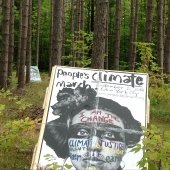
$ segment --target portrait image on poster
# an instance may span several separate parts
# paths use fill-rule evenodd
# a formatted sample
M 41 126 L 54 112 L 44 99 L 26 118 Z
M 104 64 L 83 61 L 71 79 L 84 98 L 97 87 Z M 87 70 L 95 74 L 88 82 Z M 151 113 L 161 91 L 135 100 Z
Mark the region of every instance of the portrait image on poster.
M 48 114 L 41 147 L 41 150 L 38 163 L 40 167 L 45 167 L 56 164 L 59 167 L 64 167 L 66 170 L 68 165 L 71 170 L 87 170 L 91 169 L 102 170 L 138 170 L 137 162 L 143 157 L 143 152 L 133 153 L 129 151 L 138 143 L 140 143 L 143 136 L 143 132 L 141 126 L 145 126 L 146 122 L 146 111 L 147 89 L 147 75 L 145 74 L 107 71 L 93 70 L 64 67 L 56 67 Z

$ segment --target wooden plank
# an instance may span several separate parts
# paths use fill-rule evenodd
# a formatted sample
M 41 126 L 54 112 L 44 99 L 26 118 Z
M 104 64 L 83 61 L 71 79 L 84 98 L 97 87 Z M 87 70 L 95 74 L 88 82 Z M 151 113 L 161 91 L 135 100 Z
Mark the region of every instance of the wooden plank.
M 34 161 L 35 157 L 35 155 L 37 148 L 37 143 L 34 148 L 33 155 L 32 159 L 31 166 L 30 170 L 34 169 L 33 168 Z
M 43 105 L 43 109 L 45 109 L 48 102 L 47 98 L 48 94 L 48 88 L 47 86 L 46 91 L 44 101 Z

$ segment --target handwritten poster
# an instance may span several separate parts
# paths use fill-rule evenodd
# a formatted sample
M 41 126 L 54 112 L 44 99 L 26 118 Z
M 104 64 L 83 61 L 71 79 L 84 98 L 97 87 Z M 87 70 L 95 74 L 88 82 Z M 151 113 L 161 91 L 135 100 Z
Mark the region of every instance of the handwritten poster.
M 141 139 L 143 138 L 143 132 L 141 126 L 146 126 L 147 108 L 147 102 L 148 75 L 140 73 L 105 70 L 84 69 L 58 66 L 55 68 L 49 100 L 48 112 L 45 118 L 45 129 L 39 139 L 41 144 L 36 166 L 43 169 L 50 167 L 57 169 L 86 170 L 135 170 L 139 169 L 137 162 L 141 159 L 143 155 L 142 151 L 137 153 L 131 152 L 130 151 L 136 144 L 141 143 Z

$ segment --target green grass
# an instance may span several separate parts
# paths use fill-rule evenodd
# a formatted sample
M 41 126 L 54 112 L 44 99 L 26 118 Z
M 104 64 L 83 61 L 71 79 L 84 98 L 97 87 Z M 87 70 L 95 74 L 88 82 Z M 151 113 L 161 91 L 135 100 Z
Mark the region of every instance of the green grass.
M 151 107 L 150 108 L 150 115 L 153 121 L 154 120 L 156 119 L 157 121 L 167 123 L 165 122 L 170 122 L 170 86 L 160 86 L 162 87 L 149 88 L 149 95 Z
M 151 125 L 152 124 L 156 126 L 162 131 L 170 131 L 170 122 L 161 121 L 157 119 L 152 119 L 151 121 Z
M 29 170 L 31 165 L 31 161 L 34 147 L 38 139 L 39 131 L 37 132 L 35 128 L 37 121 L 32 120 L 34 116 L 34 111 L 43 112 L 42 108 L 47 86 L 48 88 L 50 78 L 47 73 L 41 73 L 42 82 L 32 82 L 26 85 L 24 91 L 20 92 L 16 89 L 17 85 L 17 81 L 14 73 L 12 85 L 9 92 L 0 92 L 0 104 L 5 105 L 5 109 L 0 115 L 0 170 Z M 26 121 L 25 122 L 25 118 L 30 116 L 32 115 L 30 120 Z M 26 128 L 31 126 L 29 124 L 33 122 L 34 123 L 33 128 Z M 6 129 L 6 124 L 14 124 L 7 128 Z M 37 119 L 43 115 L 42 113 Z M 23 122 L 19 122 L 22 118 Z M 4 141 L 5 137 L 7 142 Z

